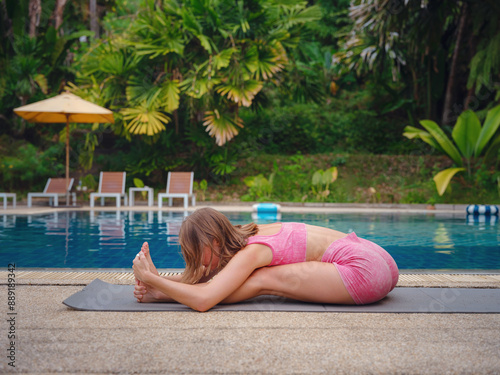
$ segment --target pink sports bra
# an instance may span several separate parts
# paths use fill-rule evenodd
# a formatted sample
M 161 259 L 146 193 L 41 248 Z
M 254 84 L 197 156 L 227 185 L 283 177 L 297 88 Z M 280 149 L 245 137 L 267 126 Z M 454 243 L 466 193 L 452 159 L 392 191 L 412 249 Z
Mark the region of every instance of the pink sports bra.
M 247 245 L 256 243 L 268 246 L 273 251 L 273 258 L 270 266 L 304 262 L 306 259 L 306 244 L 307 236 L 306 225 L 303 223 L 291 223 L 282 223 L 280 231 L 273 235 L 256 235 L 248 238 Z

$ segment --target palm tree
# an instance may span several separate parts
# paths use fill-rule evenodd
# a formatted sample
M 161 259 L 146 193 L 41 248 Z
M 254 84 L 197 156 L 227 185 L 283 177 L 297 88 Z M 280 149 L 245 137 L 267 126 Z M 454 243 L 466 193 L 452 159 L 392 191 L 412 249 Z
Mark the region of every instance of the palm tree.
M 401 1 L 357 0 L 352 3 L 350 14 L 354 22 L 354 28 L 343 49 L 335 56 L 335 60 L 345 71 L 354 69 L 360 74 L 368 74 L 390 93 L 387 82 L 391 80 L 403 83 L 403 87 L 393 94 L 395 103 L 403 104 L 410 102 L 413 116 L 442 120 L 445 126 L 471 103 L 471 97 L 476 89 L 476 99 L 479 99 L 478 90 L 485 86 L 491 91 L 498 91 L 492 83 L 500 72 L 500 56 L 497 52 L 500 33 L 497 23 L 500 13 L 500 5 L 493 1 L 415 0 Z M 492 108 L 494 94 L 476 104 L 476 108 Z M 463 79 L 464 71 L 468 73 L 468 83 Z
M 288 62 L 288 54 L 285 44 L 291 37 L 291 32 L 307 22 L 317 19 L 320 15 L 318 7 L 307 7 L 300 1 L 286 2 L 256 0 L 237 3 L 236 10 L 233 1 L 225 0 L 220 1 L 210 0 L 184 3 L 181 7 L 175 0 L 166 0 L 159 5 L 149 0 L 131 25 L 125 36 L 107 40 L 93 50 L 82 64 L 83 73 L 77 81 L 80 86 L 92 87 L 92 80 L 100 81 L 111 103 L 122 107 L 124 128 L 128 133 L 154 135 L 164 130 L 166 125 L 175 117 L 180 106 L 184 101 L 184 115 L 189 117 L 192 122 L 203 124 L 219 145 L 223 145 L 238 134 L 238 129 L 244 125 L 238 113 L 240 106 L 248 107 L 252 105 L 265 85 L 280 83 L 278 77 L 285 72 Z M 125 55 L 136 67 L 140 62 L 140 69 L 126 69 Z
M 32 38 L 36 37 L 37 33 L 37 29 L 40 23 L 40 21 L 42 10 L 41 0 L 30 0 L 29 3 L 29 36 Z
M 63 30 L 61 27 L 63 23 L 63 19 L 64 11 L 66 4 L 67 0 L 57 0 L 54 9 L 52 17 L 54 21 L 54 27 L 59 33 L 61 35 L 63 34 Z

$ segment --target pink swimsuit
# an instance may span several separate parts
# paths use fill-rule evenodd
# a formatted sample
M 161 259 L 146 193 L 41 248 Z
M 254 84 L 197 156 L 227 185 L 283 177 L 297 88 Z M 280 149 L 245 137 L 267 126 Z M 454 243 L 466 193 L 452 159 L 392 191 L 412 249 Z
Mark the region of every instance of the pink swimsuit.
M 396 263 L 387 251 L 370 241 L 356 237 L 356 233 L 350 233 L 349 235 L 333 242 L 326 250 L 321 261 L 331 263 L 335 265 L 342 279 L 347 290 L 356 304 L 366 304 L 375 302 L 385 297 L 395 286 L 398 280 L 398 269 Z M 248 244 L 259 243 L 267 246 L 273 251 L 273 258 L 270 266 L 306 262 L 307 234 L 305 223 L 282 223 L 281 229 L 277 234 L 268 236 L 258 235 L 248 238 Z

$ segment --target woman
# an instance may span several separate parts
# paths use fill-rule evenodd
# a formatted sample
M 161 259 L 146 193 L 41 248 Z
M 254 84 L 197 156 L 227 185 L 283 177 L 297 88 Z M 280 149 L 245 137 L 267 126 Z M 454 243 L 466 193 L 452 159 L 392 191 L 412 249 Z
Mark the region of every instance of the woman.
M 259 295 L 270 294 L 310 302 L 341 304 L 364 304 L 376 302 L 386 296 L 396 285 L 398 278 L 398 268 L 391 256 L 379 246 L 369 241 L 359 238 L 353 233 L 348 235 L 331 229 L 299 223 L 277 223 L 258 225 L 253 223 L 242 226 L 232 225 L 226 216 L 211 208 L 203 208 L 197 210 L 184 220 L 179 235 L 181 248 L 186 264 L 185 272 L 180 276 L 160 277 L 151 260 L 148 244 L 146 242 L 132 263 L 136 281 L 134 294 L 139 302 L 176 301 L 199 311 L 206 311 L 219 303 L 236 303 Z M 213 273 L 217 275 L 206 282 Z

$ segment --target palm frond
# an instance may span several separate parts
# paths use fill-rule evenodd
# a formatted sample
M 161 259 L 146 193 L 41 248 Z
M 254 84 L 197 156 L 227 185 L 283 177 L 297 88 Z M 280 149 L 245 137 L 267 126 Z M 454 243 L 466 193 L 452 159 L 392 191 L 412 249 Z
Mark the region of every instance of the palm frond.
M 297 4 L 290 8 L 285 8 L 285 14 L 282 21 L 285 28 L 288 29 L 298 25 L 304 24 L 308 22 L 313 22 L 321 19 L 322 15 L 321 8 L 315 5 L 310 7 L 304 8 L 303 4 Z
M 256 80 L 246 80 L 239 84 L 236 84 L 231 82 L 223 83 L 218 87 L 216 91 L 223 96 L 227 96 L 228 99 L 234 102 L 244 106 L 249 107 L 252 103 L 252 101 L 256 94 L 262 89 L 263 85 L 262 83 Z
M 180 87 L 184 92 L 187 95 L 194 98 L 199 99 L 209 92 L 214 86 L 220 83 L 220 79 L 205 77 L 198 77 L 194 76 L 184 79 L 180 85 Z
M 101 71 L 106 73 L 118 76 L 126 75 L 136 70 L 141 61 L 141 57 L 136 55 L 127 56 L 126 52 L 122 50 L 118 50 L 110 53 L 102 54 L 98 57 L 99 65 Z
M 127 83 L 127 86 L 125 90 L 127 101 L 134 103 L 138 103 L 145 102 L 148 107 L 152 105 L 158 98 L 161 92 L 161 88 L 153 83 L 136 76 L 131 76 Z
M 251 47 L 250 47 L 245 56 L 245 65 L 255 76 L 258 79 L 268 80 L 275 74 L 283 70 L 288 61 L 286 53 L 280 42 L 278 42 L 271 44 L 267 44 L 263 41 L 259 41 Z
M 140 103 L 145 102 L 145 105 L 149 108 L 153 107 L 157 108 L 162 107 L 167 112 L 171 113 L 177 109 L 179 105 L 179 95 L 180 91 L 179 86 L 179 80 L 174 80 L 166 79 L 160 84 L 144 80 L 139 77 L 134 76 L 129 79 L 125 92 L 126 90 L 127 101 L 134 103 Z
M 195 36 L 199 41 L 202 47 L 211 55 L 213 49 L 212 46 L 213 44 L 208 36 L 203 34 L 203 28 L 189 8 L 183 8 L 181 12 L 183 23 L 183 28 L 187 30 Z
M 179 86 L 179 80 L 165 80 L 162 86 L 161 91 L 161 99 L 163 103 L 164 110 L 171 113 L 176 110 L 179 106 L 179 95 L 180 91 Z
M 145 43 L 131 43 L 136 49 L 136 54 L 140 56 L 145 55 L 149 55 L 149 58 L 152 59 L 170 53 L 175 53 L 179 55 L 183 55 L 184 51 L 184 44 L 182 38 L 179 36 L 170 36 L 166 35 L 159 38 L 150 40 Z
M 262 46 L 254 45 L 248 50 L 247 54 L 248 58 L 246 61 L 246 66 L 253 74 L 254 72 L 256 78 L 266 80 L 270 79 L 274 74 L 280 71 L 284 68 L 284 64 L 279 62 L 279 56 L 276 55 L 273 50 L 266 46 Z
M 206 130 L 210 136 L 215 137 L 217 145 L 222 146 L 236 136 L 239 132 L 237 127 L 243 128 L 243 121 L 235 114 L 219 111 L 219 109 L 215 109 L 212 111 L 206 111 L 203 125 L 206 126 Z
M 212 57 L 212 65 L 214 70 L 216 70 L 216 71 L 229 66 L 233 53 L 236 52 L 236 48 L 231 48 L 223 50 L 218 54 Z
M 152 136 L 166 129 L 165 124 L 170 123 L 170 118 L 163 113 L 153 108 L 148 108 L 146 102 L 142 102 L 139 106 L 131 108 L 125 108 L 120 111 L 123 115 L 123 119 L 125 122 L 125 128 L 132 134 L 144 134 L 150 136 Z

